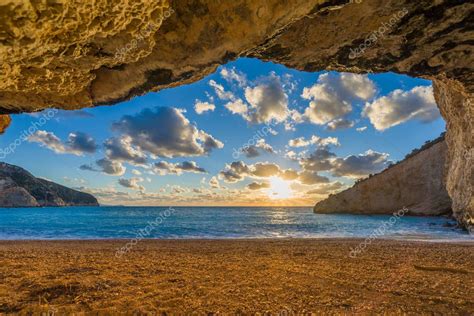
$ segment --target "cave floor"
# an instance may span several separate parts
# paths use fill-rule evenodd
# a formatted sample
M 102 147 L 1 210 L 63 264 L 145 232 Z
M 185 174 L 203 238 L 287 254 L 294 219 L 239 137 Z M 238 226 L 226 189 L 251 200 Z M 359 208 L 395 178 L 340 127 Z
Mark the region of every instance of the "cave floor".
M 350 258 L 350 250 L 360 244 L 361 240 L 274 239 L 270 240 L 158 240 L 141 241 L 120 256 L 115 252 L 126 244 L 128 240 L 98 241 L 0 241 L 0 313 L 46 313 L 115 314 L 119 312 L 154 314 L 196 313 L 203 314 L 266 313 L 289 315 L 298 313 L 415 314 L 474 314 L 474 244 L 434 243 L 376 240 L 354 258 Z

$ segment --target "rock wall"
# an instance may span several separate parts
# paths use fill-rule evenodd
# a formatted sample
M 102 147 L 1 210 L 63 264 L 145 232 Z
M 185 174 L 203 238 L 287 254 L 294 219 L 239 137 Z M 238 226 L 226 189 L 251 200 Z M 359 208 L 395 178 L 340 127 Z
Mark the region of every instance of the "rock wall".
M 429 147 L 380 173 L 358 183 L 351 188 L 331 196 L 315 205 L 314 213 L 340 213 L 363 214 L 391 214 L 406 207 L 411 215 L 434 215 L 451 214 L 452 201 L 448 194 L 444 181 L 445 164 L 447 152 L 447 143 L 443 140 L 433 144 Z
M 434 0 L 288 0 L 243 0 L 227 1 L 207 0 L 131 1 L 119 0 L 100 0 L 95 7 L 79 1 L 32 2 L 7 0 L 0 3 L 0 79 L 0 114 L 30 112 L 52 107 L 71 109 L 116 103 L 145 93 L 196 81 L 213 72 L 217 66 L 242 56 L 253 57 L 284 64 L 289 67 L 307 71 L 333 70 L 358 73 L 391 71 L 434 80 L 434 92 L 448 127 L 447 189 L 453 200 L 453 209 L 458 219 L 465 224 L 470 223 L 474 213 L 472 198 L 472 137 L 474 74 L 473 70 L 474 60 L 474 3 L 468 1 Z M 164 20 L 164 10 L 170 6 L 174 12 Z M 150 32 L 143 32 L 151 23 L 157 26 Z M 117 58 L 116 52 L 125 50 L 125 58 Z
M 28 172 L 20 167 L 4 163 L 0 163 L 0 207 L 27 207 L 50 206 L 99 206 L 98 201 L 92 195 L 74 190 L 43 179 L 36 178 Z

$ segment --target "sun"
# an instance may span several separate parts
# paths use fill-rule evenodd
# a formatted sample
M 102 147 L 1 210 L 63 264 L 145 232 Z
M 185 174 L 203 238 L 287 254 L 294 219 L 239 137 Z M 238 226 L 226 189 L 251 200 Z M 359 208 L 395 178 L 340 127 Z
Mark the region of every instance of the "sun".
M 269 198 L 276 199 L 287 199 L 293 197 L 293 192 L 288 182 L 278 177 L 272 177 L 269 179 L 270 185 L 270 187 L 267 192 Z

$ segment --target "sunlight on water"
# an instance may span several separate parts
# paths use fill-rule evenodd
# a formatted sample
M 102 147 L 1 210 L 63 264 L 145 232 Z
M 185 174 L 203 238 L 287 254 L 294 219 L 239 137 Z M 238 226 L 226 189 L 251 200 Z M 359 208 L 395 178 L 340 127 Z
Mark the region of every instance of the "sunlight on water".
M 333 215 L 313 214 L 311 208 L 273 208 L 269 207 L 255 208 L 238 208 L 178 207 L 165 218 L 158 217 L 168 208 L 158 207 L 75 207 L 71 208 L 40 208 L 0 209 L 0 239 L 91 239 L 132 238 L 152 223 L 157 223 L 145 238 L 284 238 L 318 238 L 367 237 L 386 223 L 390 222 L 391 216 Z M 383 238 L 403 238 L 429 240 L 459 240 L 474 241 L 467 233 L 452 226 L 454 222 L 450 219 L 439 217 L 406 217 L 398 218 L 384 233 Z

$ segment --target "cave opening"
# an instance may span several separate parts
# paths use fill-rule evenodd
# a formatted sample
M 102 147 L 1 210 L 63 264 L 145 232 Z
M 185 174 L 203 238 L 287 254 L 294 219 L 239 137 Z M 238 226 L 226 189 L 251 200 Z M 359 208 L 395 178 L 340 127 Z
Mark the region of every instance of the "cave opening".
M 241 58 L 217 68 L 215 72 L 196 82 L 143 95 L 110 107 L 99 107 L 70 111 L 52 109 L 33 114 L 15 115 L 11 126 L 0 140 L 4 161 L 25 166 L 32 172 L 50 178 L 44 166 L 31 163 L 27 158 L 34 155 L 57 166 L 53 180 L 68 185 L 74 184 L 100 196 L 100 202 L 106 204 L 122 204 L 165 205 L 171 201 L 176 205 L 238 205 L 309 206 L 368 178 L 419 152 L 445 132 L 445 124 L 436 105 L 431 81 L 392 73 L 372 74 L 359 74 L 332 72 L 304 72 L 252 58 Z M 22 131 L 28 131 L 20 146 L 11 145 Z M 425 200 L 421 198 L 416 207 L 426 209 Z M 418 209 L 415 214 L 425 214 Z M 109 187 L 109 192 L 100 192 Z

